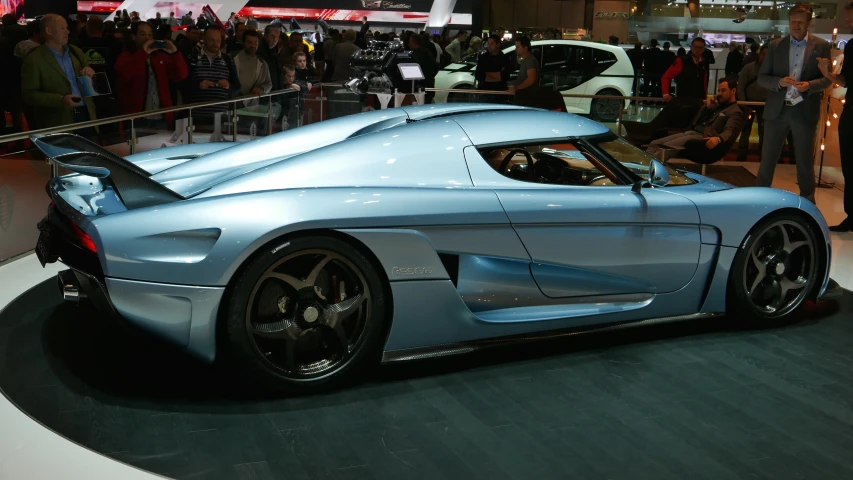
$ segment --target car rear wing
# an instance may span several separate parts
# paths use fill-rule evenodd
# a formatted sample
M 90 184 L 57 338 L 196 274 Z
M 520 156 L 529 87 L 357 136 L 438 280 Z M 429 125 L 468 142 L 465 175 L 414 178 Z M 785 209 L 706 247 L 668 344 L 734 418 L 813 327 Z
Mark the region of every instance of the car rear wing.
M 77 135 L 61 133 L 51 135 L 30 137 L 36 145 L 47 157 L 49 161 L 70 171 L 83 175 L 99 178 L 110 183 L 119 197 L 128 209 L 143 208 L 183 200 L 184 198 L 151 178 L 148 172 L 97 144 Z

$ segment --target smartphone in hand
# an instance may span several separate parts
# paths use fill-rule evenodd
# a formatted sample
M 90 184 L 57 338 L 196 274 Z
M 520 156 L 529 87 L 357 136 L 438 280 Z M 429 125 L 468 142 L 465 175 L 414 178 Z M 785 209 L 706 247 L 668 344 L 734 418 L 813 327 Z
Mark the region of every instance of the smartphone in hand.
M 167 45 L 166 41 L 160 40 L 159 40 L 152 42 L 152 43 L 150 47 L 152 49 L 166 49 Z

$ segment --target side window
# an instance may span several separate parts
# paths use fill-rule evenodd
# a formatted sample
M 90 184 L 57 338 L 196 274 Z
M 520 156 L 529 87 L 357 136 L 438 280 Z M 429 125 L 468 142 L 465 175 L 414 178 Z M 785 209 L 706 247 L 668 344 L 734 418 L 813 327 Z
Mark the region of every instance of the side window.
M 614 53 L 604 50 L 595 48 L 591 48 L 592 52 L 592 61 L 589 68 L 587 81 L 595 77 L 600 75 L 617 62 L 617 58 Z
M 561 45 L 546 45 L 542 47 L 543 49 L 541 68 L 543 73 L 557 71 L 565 69 L 567 57 L 567 49 L 573 48 Z
M 558 73 L 556 84 L 558 90 L 563 91 L 571 90 L 580 86 L 585 82 L 589 80 L 588 73 L 592 58 L 592 53 L 590 47 L 584 47 L 571 45 L 565 47 L 566 51 L 565 67 Z
M 573 142 L 556 144 L 540 145 L 518 145 L 484 148 L 478 151 L 491 167 L 506 177 L 523 182 L 571 186 L 607 186 L 620 184 L 617 177 L 596 158 L 594 153 L 582 145 Z

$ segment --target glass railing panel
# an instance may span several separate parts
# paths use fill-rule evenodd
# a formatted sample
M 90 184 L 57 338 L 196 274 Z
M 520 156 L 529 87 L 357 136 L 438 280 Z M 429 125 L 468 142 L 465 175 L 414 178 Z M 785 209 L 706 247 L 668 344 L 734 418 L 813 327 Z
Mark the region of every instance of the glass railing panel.
M 50 202 L 45 192 L 45 186 L 51 175 L 51 171 L 43 157 L 30 150 L 0 156 L 0 261 L 19 255 L 34 248 L 38 237 L 37 222 L 45 215 Z

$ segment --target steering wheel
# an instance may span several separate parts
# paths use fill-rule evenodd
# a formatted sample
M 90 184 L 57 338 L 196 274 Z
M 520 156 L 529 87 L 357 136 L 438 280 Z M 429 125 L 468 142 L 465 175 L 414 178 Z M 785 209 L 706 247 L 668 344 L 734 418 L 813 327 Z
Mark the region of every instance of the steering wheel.
M 529 181 L 535 181 L 536 176 L 534 170 L 534 161 L 530 153 L 523 149 L 517 148 L 519 149 L 513 149 L 509 151 L 502 161 L 499 168 L 499 172 L 503 174 L 512 158 L 515 154 L 519 153 L 523 154 L 526 158 L 527 164 L 527 172 Z

